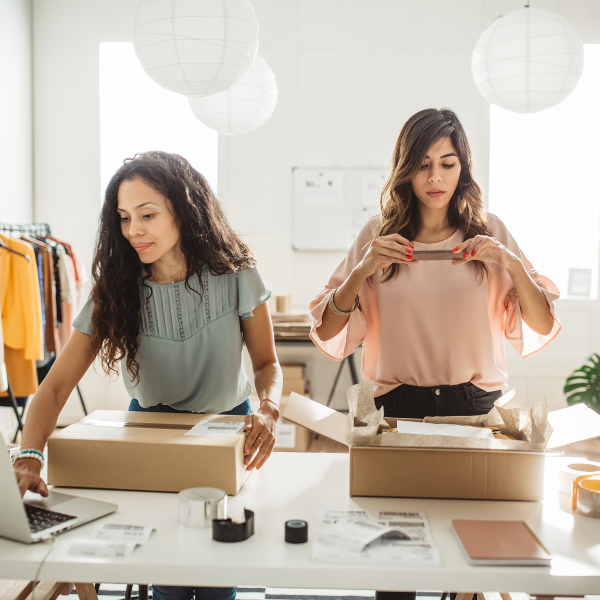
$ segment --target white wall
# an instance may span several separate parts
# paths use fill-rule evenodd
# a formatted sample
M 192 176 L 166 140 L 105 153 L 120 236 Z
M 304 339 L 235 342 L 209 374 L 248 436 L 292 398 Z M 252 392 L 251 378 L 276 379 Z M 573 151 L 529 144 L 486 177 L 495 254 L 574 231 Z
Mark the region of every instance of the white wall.
M 31 221 L 33 213 L 33 165 L 32 100 L 32 13 L 31 0 L 0 0 L 0 73 L 2 73 L 2 90 L 0 100 L 0 222 L 20 223 Z
M 523 0 L 253 0 L 261 29 L 260 53 L 277 73 L 280 101 L 270 121 L 255 133 L 219 139 L 219 190 L 234 224 L 249 237 L 268 283 L 276 293 L 292 292 L 296 308 L 304 307 L 321 288 L 344 254 L 333 252 L 295 253 L 291 247 L 291 171 L 293 167 L 386 167 L 401 124 L 413 113 L 428 106 L 448 106 L 456 110 L 464 122 L 473 147 L 476 170 L 483 187 L 487 189 L 489 138 L 489 108 L 475 90 L 470 73 L 470 53 L 481 32 L 499 15 L 523 7 Z M 103 41 L 128 41 L 136 0 L 47 0 L 34 3 L 35 46 L 36 220 L 49 221 L 57 235 L 70 239 L 89 265 L 99 203 L 98 42 Z M 558 303 L 564 329 L 557 341 L 542 353 L 523 362 L 508 348 L 511 382 L 519 382 L 529 402 L 546 395 L 553 406 L 563 405 L 561 387 L 565 377 L 594 349 L 600 350 L 600 303 L 590 301 Z M 600 43 L 600 1 L 539 0 L 534 5 L 562 14 L 580 30 L 586 43 Z M 338 366 L 311 348 L 281 348 L 281 361 L 300 360 L 307 362 L 315 398 L 325 398 Z M 93 376 L 88 374 L 83 393 L 94 395 L 96 406 L 110 401 L 112 387 L 92 387 Z M 341 381 L 334 405 L 344 406 L 343 391 L 350 381 L 347 374 Z M 123 390 L 119 387 L 114 402 L 123 403 Z M 78 415 L 76 404 L 70 402 L 68 414 Z

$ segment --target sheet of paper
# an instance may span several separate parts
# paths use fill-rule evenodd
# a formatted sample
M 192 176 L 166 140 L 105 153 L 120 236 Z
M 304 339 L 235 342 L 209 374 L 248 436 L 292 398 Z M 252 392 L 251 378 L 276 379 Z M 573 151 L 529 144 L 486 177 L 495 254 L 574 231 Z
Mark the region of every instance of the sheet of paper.
M 67 553 L 70 556 L 88 558 L 110 559 L 115 558 L 130 558 L 136 545 L 136 542 L 116 542 L 104 540 L 92 539 L 82 539 L 80 540 L 74 540 Z
M 313 560 L 326 563 L 394 564 L 399 566 L 436 567 L 441 566 L 440 554 L 433 540 L 425 512 L 374 512 L 358 510 L 324 510 L 317 512 L 315 523 L 315 534 L 312 549 Z
M 439 424 L 405 421 L 398 420 L 396 425 L 397 433 L 402 433 L 420 435 L 439 435 L 457 437 L 464 437 L 488 439 L 494 439 L 493 433 L 490 429 L 481 427 L 473 427 L 449 424 Z
M 202 421 L 189 430 L 183 435 L 206 436 L 222 436 L 233 435 L 239 432 L 244 427 L 245 423 L 236 421 Z
M 100 540 L 107 540 L 115 542 L 133 542 L 140 545 L 145 544 L 154 530 L 154 528 L 141 526 L 125 525 L 110 523 L 99 523 L 94 528 L 90 536 L 91 539 Z

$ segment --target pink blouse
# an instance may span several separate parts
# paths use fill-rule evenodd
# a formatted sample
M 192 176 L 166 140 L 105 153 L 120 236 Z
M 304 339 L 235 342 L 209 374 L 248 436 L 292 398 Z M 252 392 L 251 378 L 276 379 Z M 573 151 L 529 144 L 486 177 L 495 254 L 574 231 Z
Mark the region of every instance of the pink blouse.
M 312 325 L 311 338 L 320 350 L 334 360 L 340 360 L 353 353 L 362 342 L 363 346 L 361 373 L 363 379 L 375 381 L 375 396 L 383 395 L 401 384 L 420 386 L 452 385 L 469 382 L 487 391 L 508 390 L 504 336 L 523 358 L 542 349 L 556 337 L 562 327 L 554 311 L 553 301 L 559 298 L 559 291 L 552 281 L 535 271 L 501 220 L 488 213 L 488 226 L 496 239 L 519 257 L 545 296 L 554 319 L 552 331 L 546 335 L 537 334 L 523 322 L 518 297 L 510 277 L 505 269 L 497 265 L 490 266 L 490 276 L 478 283 L 474 264 L 452 265 L 450 261 L 423 261 L 409 267 L 409 273 L 402 267 L 397 278 L 381 284 L 381 270 L 376 273 L 372 284 L 365 282 L 359 291 L 360 307 L 352 313 L 344 329 L 331 340 L 321 341 L 316 330 L 321 324 L 330 291 L 340 286 L 363 257 L 373 234 L 380 227 L 380 216 L 373 217 L 365 225 L 324 289 L 311 303 Z M 441 242 L 429 244 L 414 242 L 415 249 L 452 249 L 464 240 L 464 233 L 458 229 L 452 236 Z

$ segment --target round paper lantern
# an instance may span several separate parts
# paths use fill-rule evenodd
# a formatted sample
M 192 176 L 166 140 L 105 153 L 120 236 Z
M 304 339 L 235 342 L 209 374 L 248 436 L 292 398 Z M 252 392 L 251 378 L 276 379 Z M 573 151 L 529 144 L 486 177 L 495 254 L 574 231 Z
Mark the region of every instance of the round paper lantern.
M 542 9 L 526 8 L 508 14 L 498 19 L 483 32 L 475 47 L 472 57 L 472 72 L 476 88 L 488 102 L 517 113 L 535 113 L 559 104 L 574 90 L 583 72 L 584 58 L 582 38 L 574 26 L 562 17 Z
M 225 90 L 243 74 L 253 63 L 258 47 L 259 39 L 258 22 L 250 2 L 246 0 L 141 0 L 136 11 L 132 35 L 136 54 L 146 72 L 156 83 L 169 90 L 188 96 L 204 96 Z
M 189 103 L 195 115 L 202 123 L 224 135 L 233 135 L 247 133 L 258 128 L 268 120 L 273 112 L 277 102 L 278 90 L 275 75 L 263 57 L 257 56 L 253 66 L 245 72 L 239 80 L 224 91 L 204 98 L 190 98 Z

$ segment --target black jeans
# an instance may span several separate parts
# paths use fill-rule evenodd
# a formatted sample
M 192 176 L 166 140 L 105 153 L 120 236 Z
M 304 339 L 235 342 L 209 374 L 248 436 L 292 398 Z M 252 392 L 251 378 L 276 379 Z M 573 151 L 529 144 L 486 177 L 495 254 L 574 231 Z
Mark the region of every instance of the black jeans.
M 420 418 L 438 416 L 461 416 L 487 414 L 492 408 L 495 400 L 501 397 L 502 391 L 486 392 L 469 382 L 455 385 L 443 385 L 431 387 L 424 387 L 412 386 L 403 384 L 383 395 L 374 399 L 377 408 L 384 407 L 384 416 L 395 418 Z
M 394 418 L 421 418 L 436 416 L 461 416 L 487 414 L 492 408 L 495 400 L 501 397 L 502 391 L 486 392 L 469 382 L 455 385 L 443 385 L 431 387 L 424 387 L 412 386 L 403 384 L 383 395 L 374 399 L 377 408 L 384 407 L 384 416 Z M 417 592 L 384 592 L 376 591 L 376 600 L 415 600 Z

